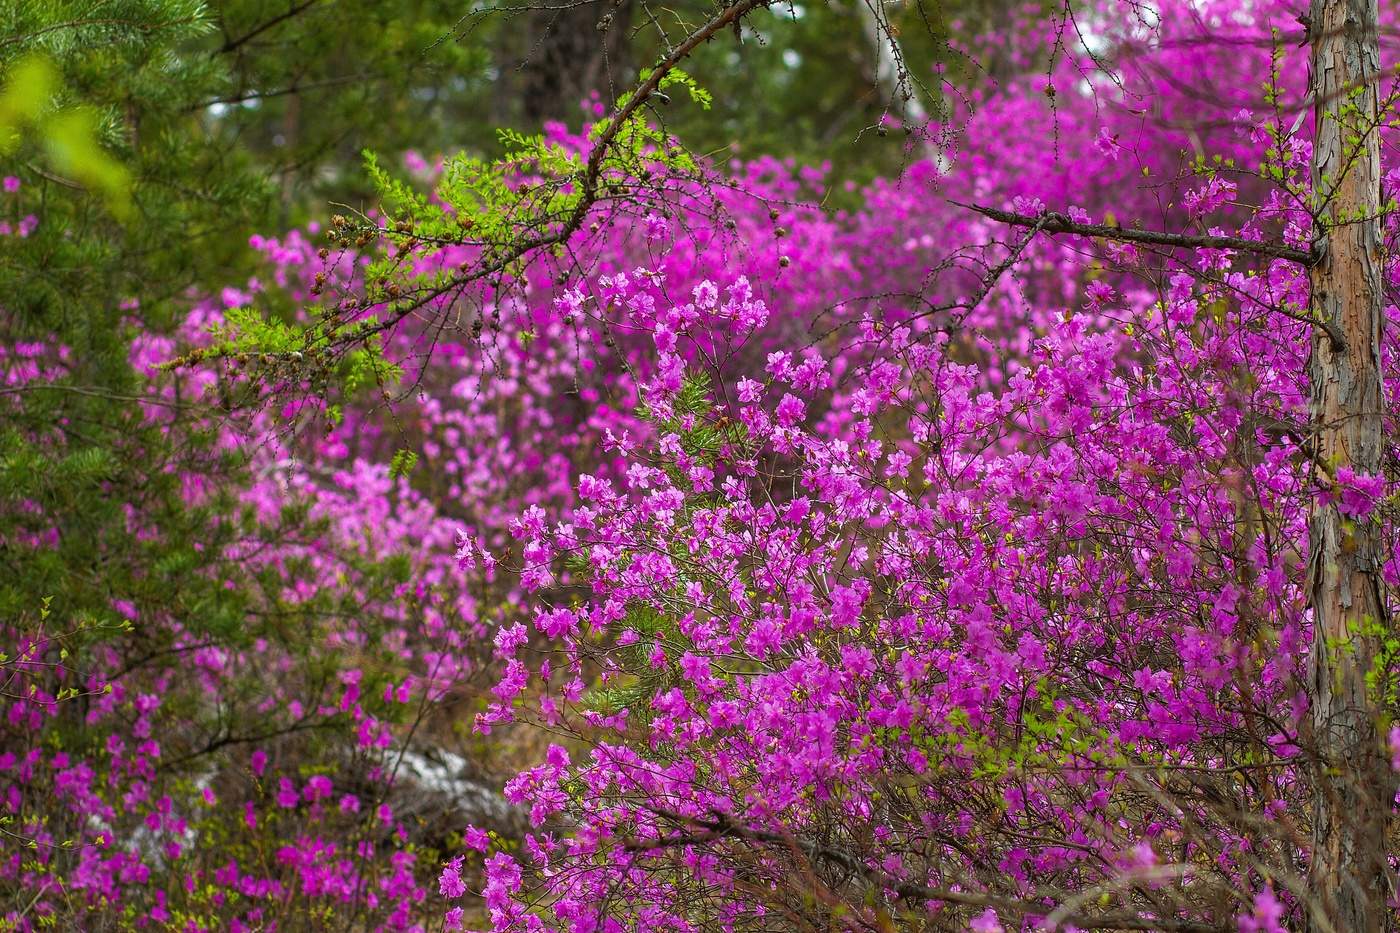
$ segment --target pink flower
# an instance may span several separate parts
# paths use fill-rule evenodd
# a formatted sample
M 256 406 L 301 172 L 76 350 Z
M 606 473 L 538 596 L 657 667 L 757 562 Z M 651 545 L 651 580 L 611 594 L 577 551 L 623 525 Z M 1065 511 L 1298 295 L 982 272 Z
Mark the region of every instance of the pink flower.
M 308 779 L 303 791 L 304 798 L 310 802 L 329 797 L 332 792 L 332 783 L 329 777 L 322 775 L 314 775 Z
M 989 907 L 969 922 L 969 929 L 975 933 L 1003 933 L 1004 929 L 995 910 Z
M 279 807 L 290 810 L 298 805 L 300 798 L 297 792 L 295 784 L 288 778 L 283 777 L 279 779 L 279 789 L 276 795 L 276 801 Z
M 1359 473 L 1349 466 L 1343 466 L 1337 469 L 1336 478 L 1340 496 L 1339 509 L 1344 514 L 1359 518 L 1365 518 L 1372 512 L 1385 494 L 1385 478 L 1381 476 Z
M 450 860 L 442 870 L 439 877 L 439 892 L 445 897 L 452 899 L 462 896 L 466 890 L 466 886 L 461 877 L 460 872 L 464 857 L 459 855 Z
M 1122 147 L 1118 141 L 1118 135 L 1110 133 L 1106 127 L 1101 127 L 1095 137 L 1094 146 L 1100 153 L 1111 160 L 1116 161 L 1122 151 Z
M 490 838 L 487 832 L 477 827 L 469 825 L 465 830 L 463 842 L 466 847 L 481 852 L 486 852 L 490 846 Z
M 1285 929 L 1281 922 L 1284 915 L 1284 906 L 1277 898 L 1271 888 L 1265 888 L 1255 894 L 1252 914 L 1240 916 L 1238 922 L 1241 933 L 1285 933 Z
M 794 395 L 788 393 L 778 404 L 775 414 L 777 422 L 785 427 L 790 427 L 796 424 L 805 417 L 805 406 L 801 400 Z

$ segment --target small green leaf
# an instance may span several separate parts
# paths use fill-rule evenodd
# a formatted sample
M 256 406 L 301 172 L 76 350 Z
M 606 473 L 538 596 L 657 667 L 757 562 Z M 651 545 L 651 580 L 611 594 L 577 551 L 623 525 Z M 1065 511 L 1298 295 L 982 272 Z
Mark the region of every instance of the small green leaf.
M 418 460 L 418 453 L 407 449 L 399 449 L 393 456 L 390 463 L 390 474 L 394 477 L 407 476 L 414 468 Z

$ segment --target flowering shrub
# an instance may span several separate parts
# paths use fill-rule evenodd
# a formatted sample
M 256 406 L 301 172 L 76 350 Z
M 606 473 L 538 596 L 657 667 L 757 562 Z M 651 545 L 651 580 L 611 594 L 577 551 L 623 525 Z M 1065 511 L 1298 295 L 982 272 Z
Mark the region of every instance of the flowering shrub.
M 777 924 L 879 928 L 932 922 L 943 928 L 1142 925 L 1208 930 L 1232 915 L 1243 929 L 1274 929 L 1311 908 L 1296 856 L 1311 817 L 1304 687 L 1310 632 L 1303 587 L 1310 502 L 1336 497 L 1344 516 L 1370 522 L 1386 496 L 1386 478 L 1319 466 L 1307 451 L 1308 278 L 1302 264 L 1205 245 L 1166 253 L 1119 242 L 1018 240 L 910 191 L 934 170 L 913 166 L 897 186 L 875 185 L 858 216 L 793 220 L 794 231 L 822 241 L 823 269 L 845 272 L 837 287 L 787 272 L 805 253 L 786 237 L 778 269 L 751 277 L 744 263 L 771 255 L 770 239 L 739 224 L 741 248 L 677 281 L 673 254 L 583 278 L 555 307 L 568 320 L 583 310 L 596 335 L 645 334 L 653 346 L 629 358 L 647 426 L 604 447 L 624 463 L 577 477 L 577 503 L 556 518 L 531 508 L 514 525 L 524 588 L 537 594 L 532 619 L 501 630 L 496 701 L 477 721 L 482 732 L 522 717 L 569 738 L 505 787 L 510 800 L 529 807 L 533 834 L 485 859 L 484 900 L 493 929 L 765 929 Z M 1080 224 L 1151 215 L 1247 244 L 1273 239 L 1305 254 L 1311 230 L 1297 177 L 1309 147 L 1277 118 L 1232 112 L 1187 176 L 1171 172 L 1176 134 L 1102 104 L 1146 99 L 1168 114 L 1183 103 L 1157 75 L 1202 72 L 1238 88 L 1269 75 L 1273 101 L 1291 80 L 1268 55 L 1269 10 L 1214 4 L 1178 32 L 1127 25 L 1122 48 L 1139 54 L 1100 95 L 1050 93 L 1096 70 L 1089 52 L 988 104 L 973 118 L 944 189 L 1007 205 L 1029 221 L 1059 210 Z M 1252 63 L 1190 42 L 1191 29 L 1231 21 L 1260 48 Z M 1073 150 L 1062 172 L 1042 167 L 1048 123 Z M 1388 526 L 1383 579 L 1400 574 Z M 813 321 L 796 341 L 792 321 Z

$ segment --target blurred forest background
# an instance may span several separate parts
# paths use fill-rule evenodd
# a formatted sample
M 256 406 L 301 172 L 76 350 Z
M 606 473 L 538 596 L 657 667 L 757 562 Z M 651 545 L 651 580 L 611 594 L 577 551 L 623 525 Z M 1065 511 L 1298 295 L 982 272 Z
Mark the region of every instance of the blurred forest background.
M 145 206 L 175 202 L 194 224 L 290 225 L 334 199 L 353 201 L 370 193 L 359 154 L 472 150 L 493 156 L 501 126 L 533 133 L 547 120 L 582 123 L 582 99 L 595 92 L 609 104 L 645 67 L 713 11 L 705 2 L 653 7 L 638 0 L 589 0 L 579 3 L 464 4 L 445 0 L 260 0 L 206 3 L 195 0 L 98 0 L 94 2 L 9 1 L 2 6 L 0 66 L 6 69 L 38 52 L 58 67 L 57 93 L 100 112 L 103 142 L 134 171 L 135 197 Z M 998 0 L 914 0 L 886 5 L 887 23 L 877 23 L 861 3 L 785 4 L 755 15 L 733 38 L 708 42 L 686 66 L 715 98 L 712 112 L 678 106 L 666 122 L 694 152 L 728 156 L 776 155 L 813 163 L 831 160 L 838 178 L 861 180 L 896 171 L 907 155 L 901 134 L 871 132 L 884 116 L 911 106 L 936 115 L 948 95 L 989 88 L 1011 67 L 979 39 L 1035 20 L 1038 5 Z M 907 67 L 891 66 L 889 39 L 895 39 Z

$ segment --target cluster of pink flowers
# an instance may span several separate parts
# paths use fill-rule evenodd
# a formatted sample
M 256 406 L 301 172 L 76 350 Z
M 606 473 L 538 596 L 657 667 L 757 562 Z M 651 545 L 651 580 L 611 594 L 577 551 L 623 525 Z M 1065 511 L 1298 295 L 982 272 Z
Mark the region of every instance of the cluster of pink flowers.
M 501 673 L 479 731 L 523 718 L 579 743 L 571 757 L 561 746 L 506 786 L 536 831 L 486 860 L 485 904 L 494 930 L 747 928 L 776 915 L 823 916 L 871 929 L 901 910 L 988 930 L 1037 925 L 1079 894 L 1187 878 L 1199 921 L 1219 923 L 1222 902 L 1245 930 L 1281 930 L 1303 893 L 1284 884 L 1296 838 L 1310 792 L 1299 746 L 1309 622 L 1301 589 L 1311 500 L 1336 495 L 1354 521 L 1386 521 L 1387 479 L 1343 470 L 1319 480 L 1302 448 L 1310 330 L 1288 312 L 1308 305 L 1306 274 L 1297 263 L 1208 248 L 1159 256 L 1137 245 L 1037 238 L 1010 273 L 988 281 L 1005 250 L 1020 234 L 926 196 L 934 167 L 922 164 L 865 192 L 864 211 L 834 218 L 781 209 L 792 235 L 775 244 L 772 227 L 737 204 L 738 245 L 708 263 L 668 251 L 619 265 L 615 248 L 555 303 L 561 318 L 587 322 L 595 348 L 610 334 L 650 338 L 626 348 L 648 424 L 608 438 L 609 470 L 577 476 L 575 505 L 555 516 L 534 507 L 513 524 L 522 586 L 535 595 L 531 634 L 516 622 L 496 638 Z M 1082 220 L 1308 244 L 1309 217 L 1294 195 L 1229 166 L 1307 166 L 1308 145 L 1274 118 L 1229 112 L 1217 125 L 1161 74 L 1207 74 L 1222 86 L 1251 87 L 1268 74 L 1269 27 L 1289 18 L 1282 8 L 1211 3 L 1176 23 L 1122 24 L 1122 67 L 1111 83 L 1089 52 L 1064 59 L 1044 78 L 979 101 L 941 189 L 952 196 L 1033 215 L 1052 209 Z M 1225 788 L 1180 777 L 1241 766 L 1254 777 Z M 1143 922 L 1171 900 L 1119 898 Z M 1301 97 L 1297 60 L 1286 66 L 1278 93 Z M 1188 146 L 1214 157 L 1178 172 Z M 749 166 L 746 192 L 771 182 Z M 735 315 L 732 295 L 763 308 Z

